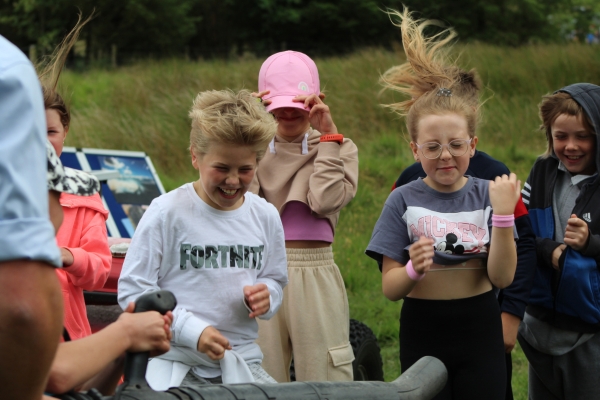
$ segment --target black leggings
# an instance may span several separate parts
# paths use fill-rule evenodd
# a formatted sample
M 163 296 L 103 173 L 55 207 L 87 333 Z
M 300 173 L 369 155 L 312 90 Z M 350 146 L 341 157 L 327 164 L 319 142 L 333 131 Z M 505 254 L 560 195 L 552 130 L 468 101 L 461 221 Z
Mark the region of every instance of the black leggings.
M 490 292 L 472 297 L 454 300 L 429 300 L 405 298 L 400 317 L 400 360 L 402 373 L 422 357 L 428 355 L 440 359 L 445 365 L 448 371 L 448 382 L 442 391 L 433 399 L 478 400 L 504 400 L 506 387 L 506 365 L 499 305 L 494 293 Z

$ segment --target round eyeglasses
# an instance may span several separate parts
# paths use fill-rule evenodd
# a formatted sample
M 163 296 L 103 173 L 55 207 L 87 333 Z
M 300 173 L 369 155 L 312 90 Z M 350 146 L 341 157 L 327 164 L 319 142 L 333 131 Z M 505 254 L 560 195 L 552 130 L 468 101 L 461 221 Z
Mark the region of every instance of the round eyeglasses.
M 468 150 L 472 139 L 455 139 L 444 145 L 436 142 L 429 142 L 422 144 L 415 143 L 417 147 L 422 153 L 425 158 L 430 159 L 436 159 L 440 157 L 442 153 L 443 148 L 446 147 L 451 155 L 457 157 L 464 155 Z

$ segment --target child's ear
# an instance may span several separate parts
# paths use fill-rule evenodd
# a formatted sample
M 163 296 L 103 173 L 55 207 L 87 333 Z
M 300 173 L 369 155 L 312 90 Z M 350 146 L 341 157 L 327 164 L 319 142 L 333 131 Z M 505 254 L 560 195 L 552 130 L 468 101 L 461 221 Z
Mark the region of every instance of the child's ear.
M 420 162 L 420 160 L 418 152 L 418 148 L 416 144 L 412 141 L 411 140 L 410 144 L 413 155 L 414 158 L 416 162 Z
M 198 162 L 198 158 L 195 154 L 191 148 L 190 149 L 191 159 L 193 167 L 198 170 L 199 168 Z
M 476 146 L 478 142 L 478 137 L 476 136 L 475 135 L 472 139 L 470 146 L 470 157 L 473 157 L 475 153 Z

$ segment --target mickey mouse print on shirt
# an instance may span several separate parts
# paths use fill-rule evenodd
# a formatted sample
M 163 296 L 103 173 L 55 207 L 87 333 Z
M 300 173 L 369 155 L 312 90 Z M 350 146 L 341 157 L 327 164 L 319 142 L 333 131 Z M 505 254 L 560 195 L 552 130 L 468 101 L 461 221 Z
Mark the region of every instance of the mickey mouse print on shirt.
M 452 264 L 474 258 L 485 258 L 487 254 L 487 246 L 490 241 L 490 216 L 492 211 L 490 206 L 480 210 L 451 213 L 437 212 L 417 206 L 408 206 L 403 217 L 407 225 L 411 244 L 421 236 L 425 236 L 434 239 L 434 245 L 435 251 L 434 262 L 440 264 Z
M 458 238 L 456 234 L 452 233 L 448 233 L 446 236 L 446 241 L 441 242 L 437 245 L 436 250 L 448 254 L 459 254 L 459 255 L 464 253 L 464 246 L 461 244 L 457 244 Z

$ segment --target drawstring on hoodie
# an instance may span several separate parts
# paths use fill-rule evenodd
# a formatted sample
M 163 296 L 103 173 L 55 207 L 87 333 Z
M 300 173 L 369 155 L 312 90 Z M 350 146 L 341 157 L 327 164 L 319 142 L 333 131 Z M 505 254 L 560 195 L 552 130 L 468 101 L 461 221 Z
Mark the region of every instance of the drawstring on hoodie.
M 273 137 L 273 138 L 269 144 L 270 153 L 274 154 L 276 153 L 275 146 L 275 137 Z
M 302 153 L 300 153 L 304 155 L 308 154 L 308 142 L 309 132 L 305 133 L 305 134 L 301 144 L 302 148 Z M 269 149 L 271 154 L 276 154 L 275 145 L 275 137 L 274 137 L 269 144 Z
M 303 155 L 308 154 L 308 136 L 309 136 L 308 132 L 306 133 L 305 134 L 302 143 L 302 153 Z

